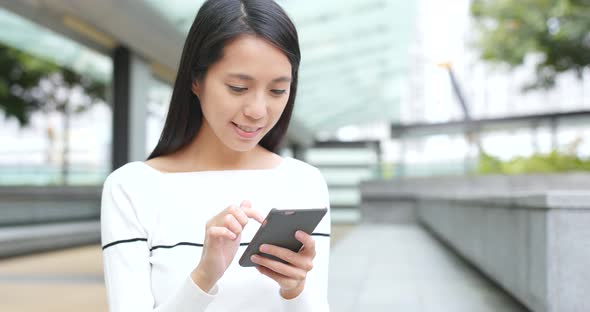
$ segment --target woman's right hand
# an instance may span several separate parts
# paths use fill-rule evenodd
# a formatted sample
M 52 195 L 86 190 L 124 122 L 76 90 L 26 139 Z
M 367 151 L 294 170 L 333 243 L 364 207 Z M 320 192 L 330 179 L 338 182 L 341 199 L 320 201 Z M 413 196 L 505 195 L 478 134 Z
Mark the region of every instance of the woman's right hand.
M 225 209 L 206 223 L 206 228 L 205 239 L 201 259 L 198 265 L 193 271 L 191 275 L 194 282 L 203 290 L 208 293 L 212 288 L 223 275 L 235 256 L 240 244 L 241 233 L 248 222 L 250 218 L 262 223 L 264 219 L 261 213 L 251 208 L 250 201 L 243 201 L 240 206 L 233 205 Z

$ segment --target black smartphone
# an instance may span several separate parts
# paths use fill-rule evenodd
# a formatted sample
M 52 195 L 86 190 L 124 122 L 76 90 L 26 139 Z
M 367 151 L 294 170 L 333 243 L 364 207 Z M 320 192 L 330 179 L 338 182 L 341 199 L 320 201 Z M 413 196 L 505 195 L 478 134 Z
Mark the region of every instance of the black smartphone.
M 256 254 L 285 263 L 285 261 L 276 257 L 260 252 L 259 249 L 262 244 L 267 244 L 274 245 L 289 249 L 295 252 L 299 251 L 303 244 L 295 238 L 296 231 L 301 230 L 309 234 L 315 229 L 327 212 L 327 208 L 301 209 L 286 210 L 273 208 L 269 213 L 249 244 L 239 260 L 239 264 L 244 267 L 257 266 L 250 259 L 252 255 Z

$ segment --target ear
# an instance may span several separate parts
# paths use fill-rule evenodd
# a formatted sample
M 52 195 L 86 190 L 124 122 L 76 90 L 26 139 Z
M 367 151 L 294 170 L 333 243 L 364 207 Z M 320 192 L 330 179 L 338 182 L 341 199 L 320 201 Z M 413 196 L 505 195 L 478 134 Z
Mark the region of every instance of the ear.
M 201 85 L 198 81 L 194 81 L 191 86 L 191 89 L 194 95 L 195 94 L 198 97 L 196 98 L 200 98 L 201 92 Z

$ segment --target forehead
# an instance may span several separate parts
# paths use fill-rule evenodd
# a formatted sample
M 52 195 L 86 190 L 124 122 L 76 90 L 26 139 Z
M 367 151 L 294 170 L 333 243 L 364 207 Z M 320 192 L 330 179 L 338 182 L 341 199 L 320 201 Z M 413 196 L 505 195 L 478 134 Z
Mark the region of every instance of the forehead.
M 227 43 L 224 48 L 222 58 L 209 69 L 217 74 L 242 73 L 253 77 L 257 80 L 272 80 L 282 76 L 291 77 L 291 65 L 288 58 L 282 51 L 265 40 L 251 35 L 243 35 Z

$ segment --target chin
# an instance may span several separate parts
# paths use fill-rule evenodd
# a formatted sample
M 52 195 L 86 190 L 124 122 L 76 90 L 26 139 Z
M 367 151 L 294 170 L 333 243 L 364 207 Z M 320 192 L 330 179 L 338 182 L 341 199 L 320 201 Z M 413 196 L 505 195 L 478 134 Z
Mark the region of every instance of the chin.
M 258 145 L 259 141 L 252 141 L 250 142 L 232 142 L 228 144 L 225 144 L 228 148 L 234 151 L 239 152 L 248 152 L 252 150 Z

